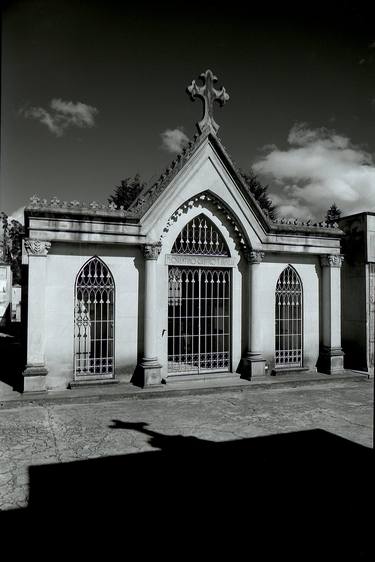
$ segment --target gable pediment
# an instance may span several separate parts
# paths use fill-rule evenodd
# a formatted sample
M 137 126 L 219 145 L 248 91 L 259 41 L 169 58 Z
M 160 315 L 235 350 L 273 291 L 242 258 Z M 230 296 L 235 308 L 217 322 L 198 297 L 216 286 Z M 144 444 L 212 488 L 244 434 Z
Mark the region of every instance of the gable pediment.
M 153 186 L 141 194 L 129 210 L 134 216 L 138 215 L 145 234 L 153 231 L 157 235 L 158 223 L 166 219 L 188 200 L 202 193 L 211 193 L 216 199 L 221 200 L 223 204 L 237 219 L 245 231 L 253 231 L 252 243 L 258 245 L 269 228 L 269 222 L 251 194 L 247 191 L 242 179 L 219 140 L 211 133 L 202 138 L 198 137 L 188 148 L 183 156 L 173 165 L 169 169 L 169 173 Z

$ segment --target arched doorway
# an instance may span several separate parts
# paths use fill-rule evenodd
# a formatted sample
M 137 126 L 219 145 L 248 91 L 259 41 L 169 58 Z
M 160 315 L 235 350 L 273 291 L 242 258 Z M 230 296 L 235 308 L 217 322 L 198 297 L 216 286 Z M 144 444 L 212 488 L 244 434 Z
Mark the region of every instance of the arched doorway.
M 88 261 L 81 269 L 77 276 L 75 286 L 74 329 L 74 380 L 110 378 L 114 378 L 114 316 L 115 290 L 113 278 L 108 268 L 102 260 L 95 256 Z
M 281 368 L 302 367 L 303 363 L 303 297 L 302 282 L 298 274 L 294 268 L 289 265 L 282 271 L 276 284 L 275 299 L 275 364 L 276 368 Z
M 172 253 L 176 258 L 183 257 L 181 263 L 191 263 L 186 265 L 177 264 L 169 267 L 168 279 L 168 375 L 208 373 L 218 371 L 229 371 L 231 367 L 231 281 L 232 273 L 226 261 L 230 256 L 228 247 L 222 235 L 209 218 L 202 214 L 194 218 L 182 229 L 173 246 Z

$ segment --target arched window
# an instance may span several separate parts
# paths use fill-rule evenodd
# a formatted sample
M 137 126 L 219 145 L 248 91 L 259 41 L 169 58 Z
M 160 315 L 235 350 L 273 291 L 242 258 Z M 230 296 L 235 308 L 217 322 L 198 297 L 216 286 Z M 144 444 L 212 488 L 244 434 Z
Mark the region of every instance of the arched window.
M 115 290 L 113 278 L 108 268 L 101 259 L 95 256 L 88 261 L 82 268 L 76 278 L 75 291 L 74 324 L 74 373 L 76 379 L 87 378 L 113 378 L 114 374 L 114 314 Z
M 303 298 L 302 283 L 300 278 L 294 268 L 288 265 L 281 274 L 276 284 L 275 315 L 275 366 L 280 368 L 285 367 L 301 367 L 303 359 L 303 327 L 302 323 L 303 313 Z
M 229 251 L 226 243 L 222 235 L 213 223 L 203 213 L 190 221 L 181 231 L 176 240 L 172 249 L 172 253 L 194 255 L 217 256 L 230 256 Z

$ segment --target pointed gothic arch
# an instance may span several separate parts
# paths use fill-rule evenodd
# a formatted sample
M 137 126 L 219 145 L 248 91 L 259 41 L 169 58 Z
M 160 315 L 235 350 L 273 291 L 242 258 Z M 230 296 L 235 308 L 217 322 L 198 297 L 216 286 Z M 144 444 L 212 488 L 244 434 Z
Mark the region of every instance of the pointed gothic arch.
M 74 380 L 110 378 L 114 378 L 114 328 L 115 286 L 113 277 L 108 266 L 97 256 L 92 256 L 82 267 L 77 275 L 75 283 L 74 314 Z
M 275 367 L 280 369 L 284 368 L 299 367 L 303 367 L 303 287 L 301 278 L 295 269 L 289 264 L 281 273 L 276 283 L 275 296 Z
M 168 375 L 200 374 L 221 371 L 228 372 L 231 368 L 231 298 L 232 270 L 224 264 L 231 255 L 227 244 L 219 229 L 205 214 L 201 213 L 190 220 L 178 234 L 172 248 L 172 254 L 192 257 L 191 265 L 170 266 L 168 275 Z M 203 259 L 213 257 L 209 266 Z M 210 264 L 213 259 L 215 265 Z
M 193 218 L 182 228 L 173 245 L 171 253 L 194 255 L 199 255 L 225 257 L 230 257 L 229 248 L 222 234 L 213 222 L 202 212 L 197 216 Z
M 221 222 L 228 234 L 236 250 L 240 253 L 248 251 L 253 247 L 247 231 L 233 211 L 225 202 L 208 190 L 206 190 L 187 200 L 174 211 L 164 225 L 163 230 L 160 236 L 160 240 L 163 244 L 166 238 L 168 240 L 168 234 L 171 230 L 175 231 L 175 227 L 184 215 L 189 215 L 192 209 L 200 211 L 206 217 L 211 214 Z M 215 227 L 220 233 L 220 227 Z M 215 222 L 209 219 L 213 224 Z M 231 250 L 229 255 L 233 254 Z

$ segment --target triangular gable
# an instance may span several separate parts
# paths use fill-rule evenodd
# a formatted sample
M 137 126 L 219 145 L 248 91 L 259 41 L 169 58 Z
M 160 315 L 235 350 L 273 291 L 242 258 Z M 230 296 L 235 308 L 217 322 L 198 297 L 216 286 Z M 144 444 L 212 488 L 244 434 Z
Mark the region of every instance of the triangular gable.
M 214 133 L 211 132 L 201 135 L 196 134 L 193 141 L 188 144 L 153 185 L 144 189 L 138 196 L 127 211 L 128 216 L 141 219 L 147 212 L 152 207 L 174 179 L 192 159 L 200 147 L 207 141 L 211 143 L 217 152 L 224 165 L 242 194 L 248 202 L 258 220 L 266 231 L 270 230 L 271 224 L 268 218 L 257 202 L 242 178 L 240 173 L 225 149 L 221 141 Z
M 293 218 L 279 218 L 272 220 L 268 217 L 267 212 L 262 209 L 247 185 L 234 161 L 228 153 L 222 142 L 214 132 L 211 130 L 201 134 L 195 134 L 194 137 L 153 185 L 145 188 L 138 196 L 126 212 L 127 219 L 140 221 L 152 208 L 178 174 L 186 167 L 205 142 L 209 142 L 213 147 L 240 193 L 246 200 L 261 230 L 266 234 L 296 234 L 304 236 L 318 236 L 341 237 L 343 233 L 336 223 L 316 222 L 309 220 L 303 221 Z

